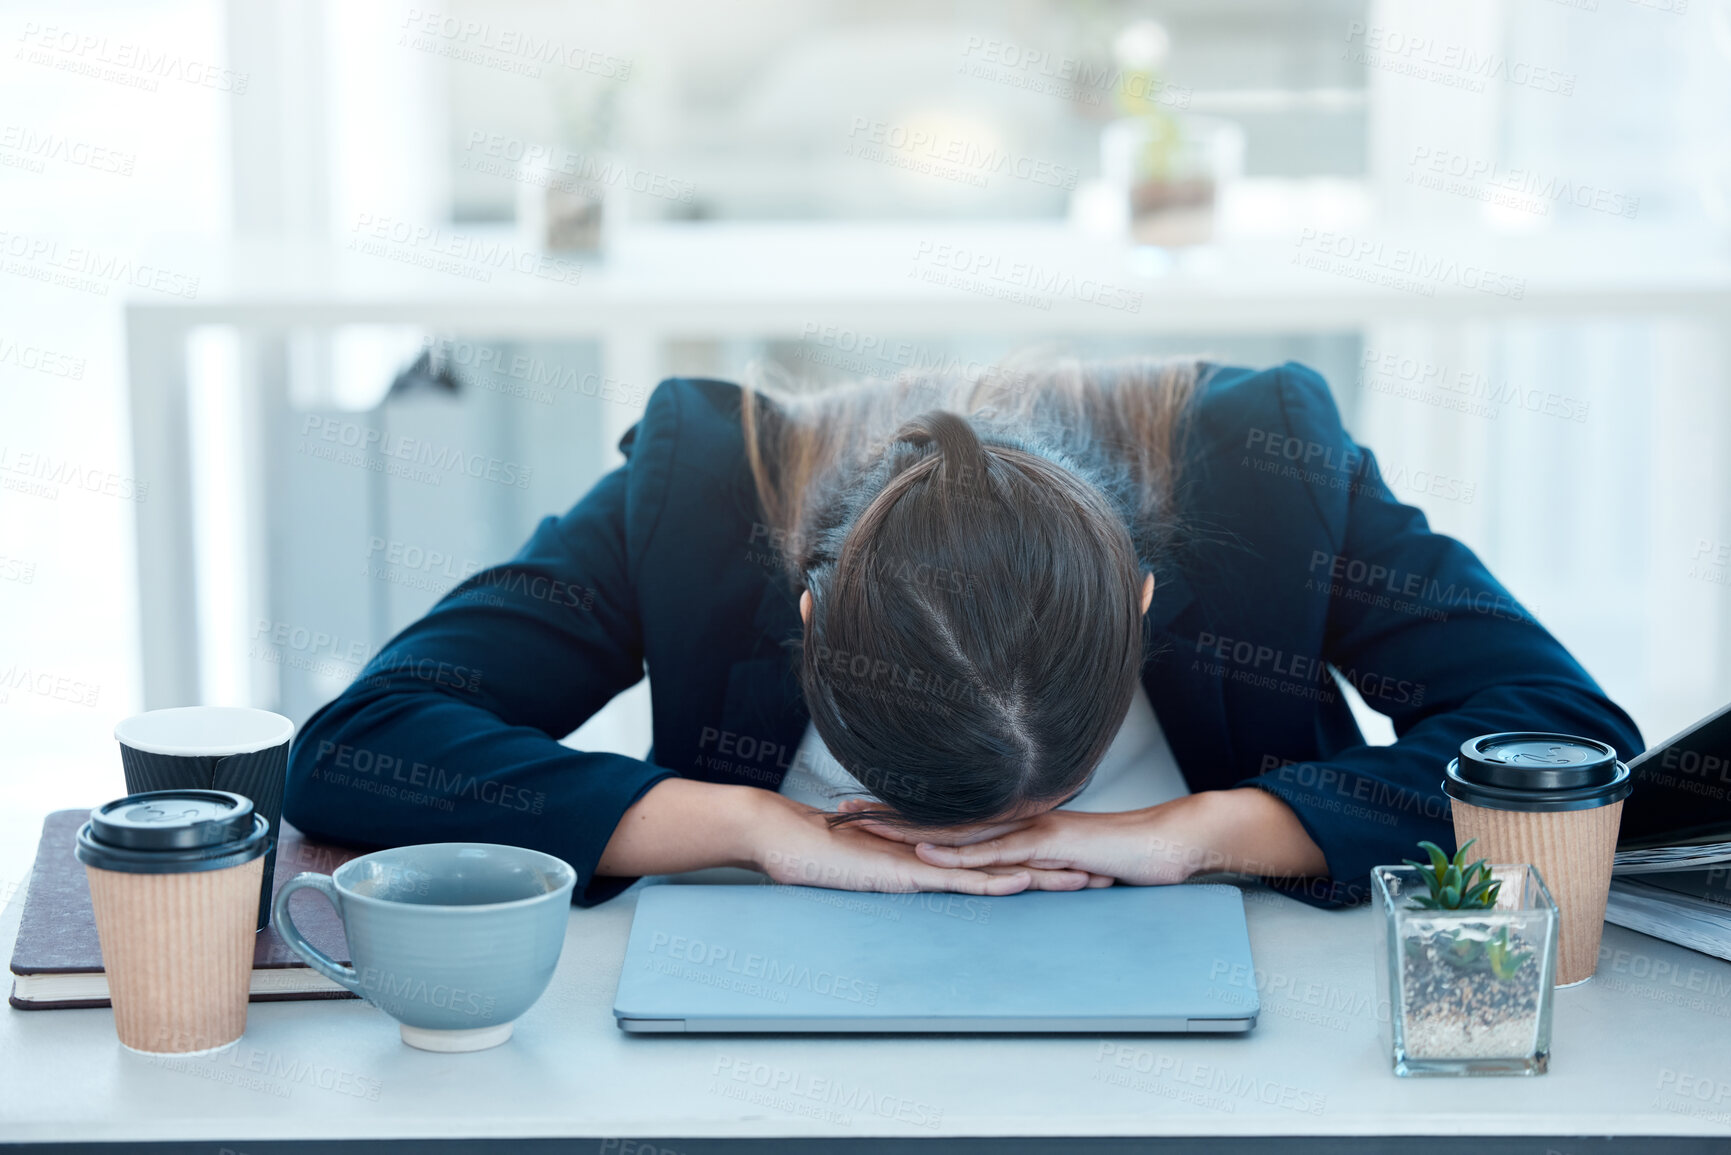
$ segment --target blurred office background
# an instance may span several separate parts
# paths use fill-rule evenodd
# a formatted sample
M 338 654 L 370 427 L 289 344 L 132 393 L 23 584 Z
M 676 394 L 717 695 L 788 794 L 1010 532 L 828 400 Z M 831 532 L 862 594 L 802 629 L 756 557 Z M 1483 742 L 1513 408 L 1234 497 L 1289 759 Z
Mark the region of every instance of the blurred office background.
M 808 0 L 347 4 L 272 0 L 4 5 L 9 60 L 0 81 L 0 733 L 0 893 L 23 874 L 41 813 L 109 798 L 121 785 L 111 725 L 148 704 L 258 704 L 305 720 L 391 635 L 468 572 L 512 553 L 540 516 L 565 510 L 618 458 L 613 446 L 660 375 L 769 372 L 816 385 L 914 363 L 986 366 L 1027 345 L 1040 312 L 1001 309 L 985 324 L 883 330 L 844 302 L 883 295 L 886 267 L 908 279 L 908 238 L 954 239 L 1001 254 L 1084 250 L 1144 300 L 1137 314 L 1036 336 L 1067 352 L 1190 351 L 1261 365 L 1298 358 L 1327 376 L 1353 433 L 1381 456 L 1399 495 L 1476 551 L 1657 740 L 1731 698 L 1731 281 L 1731 0 L 1016 0 Z M 1395 272 L 1402 308 L 1335 325 L 1305 311 L 1314 296 L 1364 291 L 1402 245 L 1434 258 L 1470 252 L 1497 284 L 1472 289 Z M 724 290 L 731 280 L 759 291 L 792 271 L 827 294 L 802 324 L 763 333 Z M 512 301 L 619 299 L 601 331 L 488 332 Z M 641 754 L 647 744 L 642 687 L 572 739 Z M 186 539 L 192 564 L 137 579 L 140 522 Z M 489 464 L 430 477 L 376 452 L 395 439 Z M 684 332 L 658 323 L 659 308 L 703 309 L 679 295 L 683 262 L 720 319 Z M 1158 323 L 1164 301 L 1181 300 L 1194 331 Z M 488 244 L 531 257 L 523 272 L 480 255 Z

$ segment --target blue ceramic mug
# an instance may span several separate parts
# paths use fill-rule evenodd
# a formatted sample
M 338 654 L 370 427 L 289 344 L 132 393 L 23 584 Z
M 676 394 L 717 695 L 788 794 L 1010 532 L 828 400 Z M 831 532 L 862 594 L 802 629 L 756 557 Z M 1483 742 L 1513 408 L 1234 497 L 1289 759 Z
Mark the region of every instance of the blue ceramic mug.
M 470 1051 L 498 1045 L 510 1037 L 513 1022 L 541 996 L 553 975 L 563 945 L 576 871 L 560 858 L 524 848 L 482 843 L 433 843 L 383 850 L 349 860 L 330 875 L 303 872 L 282 885 L 272 907 L 277 933 L 313 968 L 399 1020 L 403 1040 L 411 1046 L 434 1051 Z M 309 943 L 295 926 L 289 908 L 290 895 L 302 888 L 316 889 L 332 903 L 343 925 L 353 965 L 340 964 Z

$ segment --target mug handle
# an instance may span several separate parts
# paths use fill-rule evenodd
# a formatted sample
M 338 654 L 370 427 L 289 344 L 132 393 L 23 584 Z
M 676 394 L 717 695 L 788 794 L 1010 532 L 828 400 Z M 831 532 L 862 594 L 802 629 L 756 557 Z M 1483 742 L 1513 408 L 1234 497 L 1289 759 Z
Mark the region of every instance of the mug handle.
M 340 922 L 342 911 L 337 892 L 331 876 L 305 871 L 285 882 L 278 891 L 273 902 L 273 921 L 278 934 L 314 970 L 354 993 L 363 996 L 357 970 L 352 966 L 341 964 L 311 944 L 293 923 L 289 908 L 289 898 L 296 890 L 310 888 L 324 895 L 336 911 Z

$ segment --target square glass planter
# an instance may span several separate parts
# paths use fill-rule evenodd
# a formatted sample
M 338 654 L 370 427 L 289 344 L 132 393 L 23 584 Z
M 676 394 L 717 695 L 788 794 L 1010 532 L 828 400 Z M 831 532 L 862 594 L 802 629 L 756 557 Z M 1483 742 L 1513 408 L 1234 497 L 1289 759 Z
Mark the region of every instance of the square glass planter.
M 1548 1066 L 1559 913 L 1537 869 L 1523 865 L 1491 865 L 1492 876 L 1503 881 L 1495 908 L 1461 911 L 1414 909 L 1410 900 L 1430 894 L 1420 871 L 1411 867 L 1378 866 L 1372 873 L 1384 917 L 1385 955 L 1378 983 L 1390 1009 L 1394 1071 L 1401 1076 L 1538 1075 Z

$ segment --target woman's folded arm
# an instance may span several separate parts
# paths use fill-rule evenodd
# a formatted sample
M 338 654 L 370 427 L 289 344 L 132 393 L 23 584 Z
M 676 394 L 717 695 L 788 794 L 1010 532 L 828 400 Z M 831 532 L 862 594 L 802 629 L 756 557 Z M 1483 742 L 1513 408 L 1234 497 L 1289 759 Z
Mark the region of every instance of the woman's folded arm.
M 371 847 L 433 841 L 490 841 L 528 846 L 563 857 L 579 871 L 576 902 L 598 903 L 629 884 L 630 878 L 595 878 L 596 865 L 619 819 L 650 787 L 675 772 L 636 758 L 570 749 L 558 741 L 643 676 L 643 655 L 623 531 L 629 465 L 607 476 L 563 518 L 543 520 L 522 550 L 508 562 L 473 575 L 387 644 L 343 693 L 308 720 L 292 748 L 284 816 L 312 837 Z
M 1637 727 L 1550 633 L 1522 608 L 1467 546 L 1430 530 L 1421 511 L 1396 501 L 1378 470 L 1375 457 L 1347 438 L 1322 380 L 1306 370 L 1284 369 L 1285 403 L 1304 436 L 1334 442 L 1345 459 L 1354 461 L 1345 527 L 1337 552 L 1308 559 L 1306 573 L 1293 580 L 1312 580 L 1329 591 L 1324 657 L 1374 710 L 1391 717 L 1398 738 L 1391 746 L 1354 746 L 1316 762 L 1280 765 L 1238 784 L 1267 790 L 1290 805 L 1327 858 L 1330 886 L 1301 888 L 1299 894 L 1326 902 L 1363 900 L 1369 868 L 1406 857 L 1420 839 L 1452 843 L 1452 813 L 1440 787 L 1445 765 L 1464 740 L 1480 734 L 1518 729 L 1574 733 L 1611 742 L 1625 759 L 1643 749 Z

